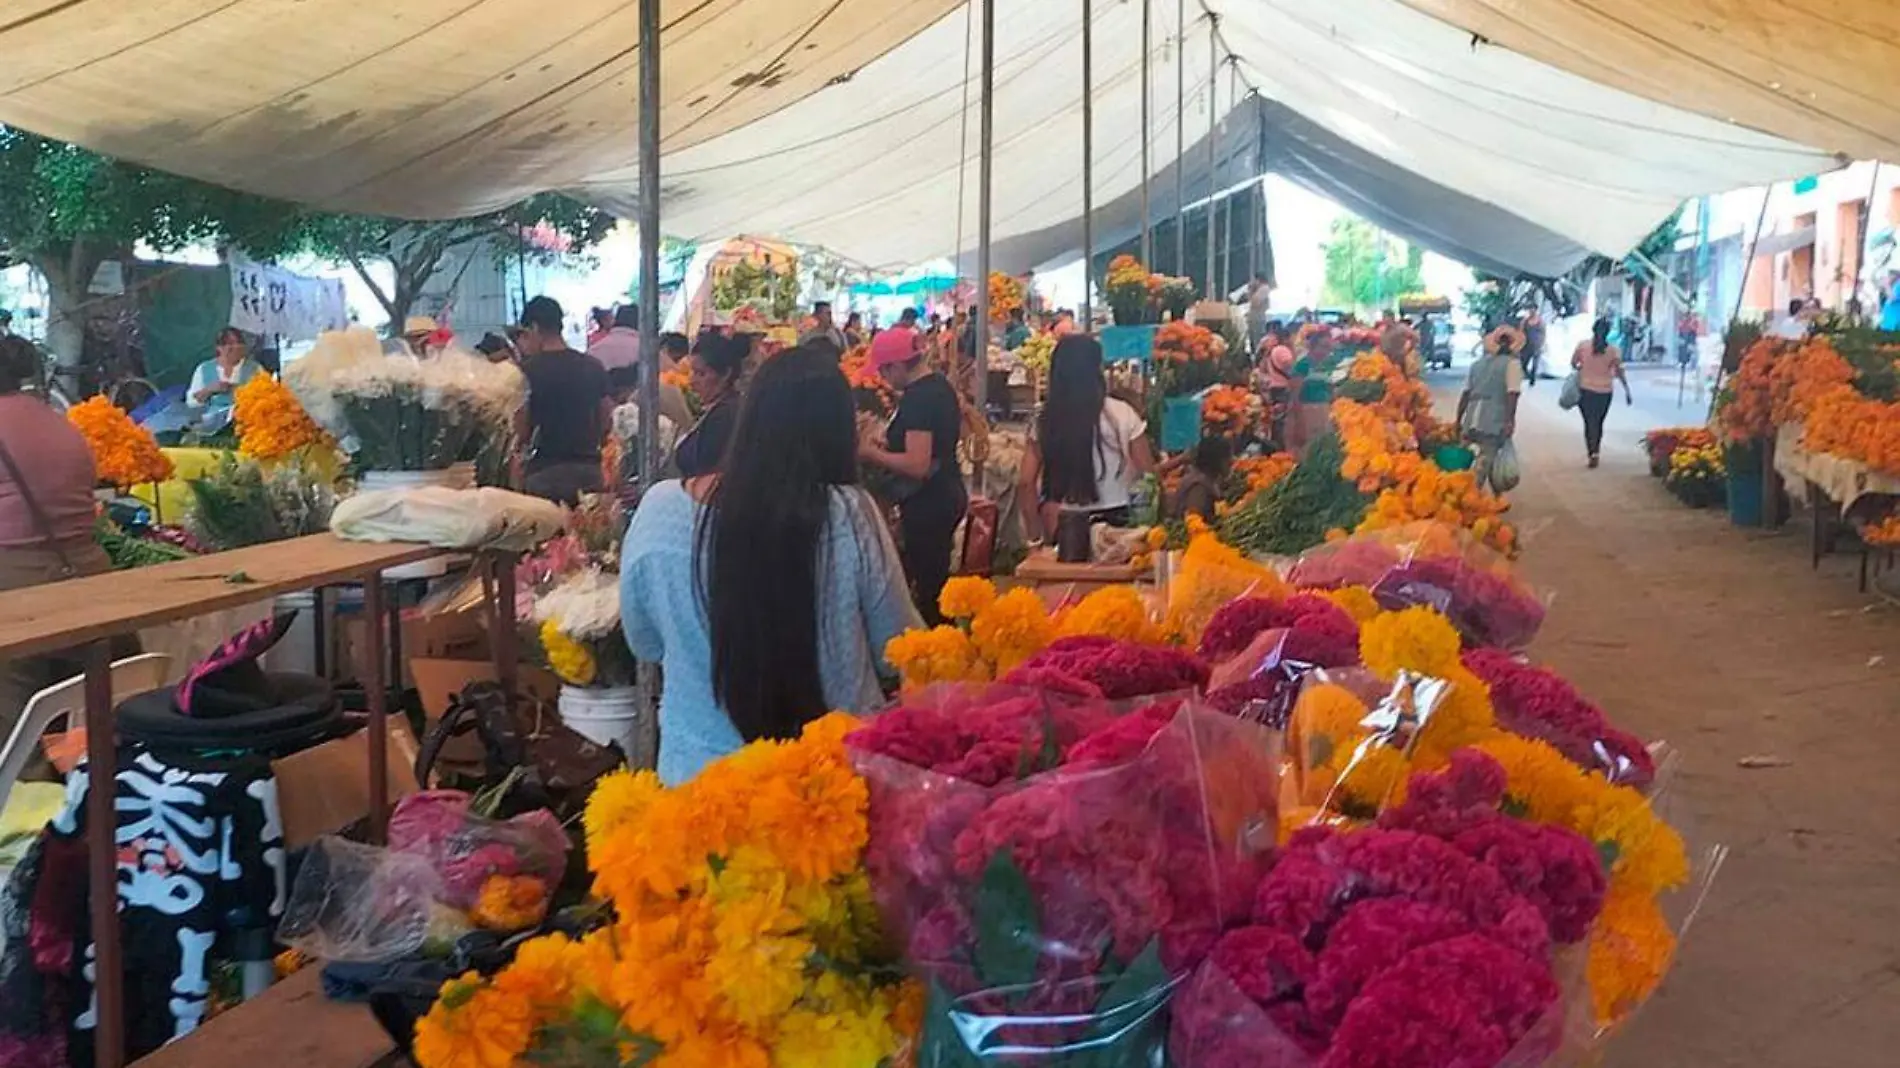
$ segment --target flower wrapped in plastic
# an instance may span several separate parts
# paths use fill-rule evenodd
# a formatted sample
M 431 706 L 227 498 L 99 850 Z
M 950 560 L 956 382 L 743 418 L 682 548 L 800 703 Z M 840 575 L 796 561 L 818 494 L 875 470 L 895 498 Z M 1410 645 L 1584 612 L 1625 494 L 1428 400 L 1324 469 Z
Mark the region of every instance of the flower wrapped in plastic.
M 1166 1037 L 1165 1004 L 1175 984 L 1203 958 L 1227 922 L 1239 916 L 1271 850 L 1276 752 L 1271 731 L 1172 699 L 1125 709 L 1059 694 L 1045 698 L 1038 726 L 1020 691 L 971 689 L 968 702 L 941 701 L 942 716 L 920 717 L 913 707 L 885 726 L 880 715 L 850 740 L 856 765 L 871 786 L 871 824 L 867 863 L 886 926 L 901 939 L 908 961 L 931 985 L 918 1064 L 938 1066 L 1059 1060 L 1091 1049 L 1119 1064 L 1158 1059 Z M 961 720 L 1018 725 L 958 746 L 948 740 Z M 1014 748 L 1012 771 L 1003 773 L 1002 747 L 980 761 L 977 755 L 996 740 Z
M 1442 523 L 1416 523 L 1394 528 L 1360 533 L 1305 553 L 1288 573 L 1293 586 L 1304 589 L 1337 589 L 1354 586 L 1368 587 L 1382 607 L 1391 610 L 1426 605 L 1449 617 L 1469 646 L 1517 649 L 1528 645 L 1540 628 L 1547 612 L 1544 603 L 1530 586 L 1517 577 L 1510 562 L 1466 530 Z
M 1553 670 L 1540 667 L 1502 650 L 1473 648 L 1462 656 L 1463 665 L 1487 684 L 1498 726 L 1515 734 L 1548 742 L 1577 766 L 1602 773 L 1608 781 L 1646 791 L 1656 777 L 1656 761 L 1642 740 L 1612 725 L 1603 711 Z

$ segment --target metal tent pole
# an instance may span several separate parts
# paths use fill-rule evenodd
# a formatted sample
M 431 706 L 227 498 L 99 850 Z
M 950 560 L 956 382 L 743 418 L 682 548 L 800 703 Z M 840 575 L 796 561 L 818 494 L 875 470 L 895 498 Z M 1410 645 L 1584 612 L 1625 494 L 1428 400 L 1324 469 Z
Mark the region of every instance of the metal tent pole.
M 1772 184 L 1766 188 L 1752 241 L 1749 246 L 1731 316 L 1725 325 L 1725 337 L 1728 328 L 1739 317 L 1752 271 L 1774 189 Z M 1717 375 L 1711 388 L 1708 416 L 1711 420 L 1726 371 L 1726 344 L 1723 362 L 1718 367 Z
M 979 143 L 977 263 L 978 272 L 976 321 L 971 324 L 976 339 L 974 397 L 978 412 L 987 414 L 987 361 L 990 307 L 989 279 L 991 270 L 993 150 L 994 146 L 993 99 L 995 65 L 995 0 L 981 0 L 981 91 L 979 105 Z M 985 478 L 986 471 L 979 465 L 978 480 Z
M 660 317 L 659 278 L 661 167 L 660 92 L 661 0 L 640 0 L 639 81 L 639 176 L 640 308 L 641 360 L 639 366 L 639 393 L 640 473 L 642 493 L 654 484 L 662 467 L 658 429 L 659 405 L 659 335 Z
M 1215 198 L 1218 194 L 1217 95 L 1219 56 L 1218 16 L 1209 11 L 1210 74 L 1208 84 L 1208 139 L 1209 197 L 1206 208 L 1206 266 L 1205 287 L 1208 300 L 1218 299 L 1216 293 L 1215 228 L 1214 224 Z
M 1083 188 L 1083 220 L 1084 285 L 1081 307 L 1082 328 L 1091 333 L 1094 328 L 1092 295 L 1094 242 L 1093 221 L 1093 110 L 1092 87 L 1092 0 L 1082 0 L 1082 73 L 1083 155 L 1082 166 Z
M 1153 270 L 1153 246 L 1151 196 L 1150 190 L 1152 118 L 1151 66 L 1152 46 L 1152 0 L 1142 0 L 1141 121 L 1141 210 L 1142 220 L 1141 243 L 1141 257 L 1144 267 Z
M 1178 275 L 1186 275 L 1185 257 L 1186 253 L 1185 236 L 1186 201 L 1185 170 L 1186 156 L 1185 122 L 1186 65 L 1185 47 L 1186 41 L 1186 0 L 1177 0 L 1177 29 L 1175 45 L 1175 64 L 1177 68 L 1175 186 L 1176 199 L 1174 272 Z
M 1230 195 L 1225 204 L 1224 250 L 1220 260 L 1221 287 L 1219 291 L 1223 300 L 1233 292 L 1232 267 L 1236 205 Z M 1230 55 L 1230 106 L 1237 104 L 1239 97 L 1239 74 L 1238 63 Z

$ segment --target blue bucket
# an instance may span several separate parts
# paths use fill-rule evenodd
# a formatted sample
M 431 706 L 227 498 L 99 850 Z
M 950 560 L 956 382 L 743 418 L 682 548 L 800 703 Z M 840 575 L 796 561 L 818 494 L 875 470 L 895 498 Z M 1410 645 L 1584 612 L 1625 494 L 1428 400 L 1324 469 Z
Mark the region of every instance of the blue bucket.
M 1740 527 L 1762 527 L 1765 517 L 1763 486 L 1763 450 L 1758 444 L 1731 446 L 1724 452 L 1727 469 L 1727 506 L 1731 524 Z
M 1161 446 L 1163 451 L 1171 453 L 1184 451 L 1195 448 L 1201 440 L 1202 424 L 1202 398 L 1197 395 L 1166 397 L 1163 402 L 1161 436 Z
M 1439 447 L 1433 454 L 1433 462 L 1440 470 L 1448 472 L 1460 472 L 1469 470 L 1475 465 L 1475 452 L 1467 446 L 1459 444 L 1451 444 Z
M 1105 362 L 1123 362 L 1136 361 L 1146 364 L 1151 360 L 1159 327 L 1155 325 L 1140 325 L 1136 326 L 1112 326 L 1101 329 L 1096 337 L 1103 348 Z

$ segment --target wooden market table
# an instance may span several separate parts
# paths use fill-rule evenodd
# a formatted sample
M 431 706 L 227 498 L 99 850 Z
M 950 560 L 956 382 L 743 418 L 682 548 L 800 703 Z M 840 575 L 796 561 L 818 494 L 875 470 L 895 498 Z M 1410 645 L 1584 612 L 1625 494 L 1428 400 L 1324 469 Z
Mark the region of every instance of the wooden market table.
M 1133 584 L 1148 576 L 1148 571 L 1128 564 L 1060 563 L 1053 548 L 1042 548 L 1034 551 L 1017 567 L 1014 577 L 1018 584 L 1030 586 L 1052 609 L 1071 599 L 1078 599 L 1105 587 Z
M 85 667 L 85 715 L 88 766 L 94 770 L 86 802 L 91 918 L 97 957 L 96 983 L 98 1022 L 95 1063 L 100 1068 L 120 1068 L 124 1058 L 124 974 L 118 918 L 115 792 L 95 769 L 117 768 L 109 644 L 114 636 L 301 591 L 354 583 L 363 584 L 367 640 L 364 686 L 367 694 L 370 818 L 372 834 L 380 839 L 388 814 L 388 702 L 383 571 L 443 555 L 445 551 L 426 545 L 350 542 L 322 534 L 144 568 L 132 574 L 117 572 L 10 591 L 0 601 L 0 660 L 70 649 L 80 651 Z M 510 620 L 514 611 L 512 557 L 496 556 L 487 561 L 495 566 L 496 614 Z M 512 685 L 514 647 L 512 626 L 497 627 L 496 660 L 504 685 Z M 259 1005 L 281 1004 L 299 988 L 258 999 Z M 231 1011 L 247 1018 L 249 1002 Z M 299 1011 L 298 1026 L 307 1026 L 311 1017 Z M 313 1068 L 331 1066 L 305 1060 Z

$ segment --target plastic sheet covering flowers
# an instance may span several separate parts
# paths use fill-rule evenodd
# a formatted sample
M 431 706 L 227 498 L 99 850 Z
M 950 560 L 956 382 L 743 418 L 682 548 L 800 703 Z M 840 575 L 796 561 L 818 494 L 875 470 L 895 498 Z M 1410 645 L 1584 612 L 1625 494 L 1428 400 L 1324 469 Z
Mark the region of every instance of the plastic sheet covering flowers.
M 435 470 L 477 458 L 483 448 L 505 444 L 515 415 L 526 402 L 526 379 L 512 363 L 496 363 L 453 349 L 423 360 L 404 354 L 384 355 L 374 334 L 362 328 L 322 334 L 312 351 L 286 368 L 285 381 L 314 420 L 337 438 L 365 470 Z
M 1205 956 L 1230 918 L 1240 919 L 1270 852 L 1275 752 L 1271 731 L 1172 698 L 1124 709 L 1095 698 L 1006 686 L 936 690 L 875 718 L 847 741 L 872 793 L 868 865 L 879 908 L 930 992 L 917 1062 L 924 1067 L 1024 1063 L 1159 1064 L 1167 1029 L 1166 1006 L 1176 984 Z
M 150 432 L 132 421 L 126 413 L 103 396 L 96 396 L 71 407 L 67 413 L 68 420 L 81 432 L 92 453 L 99 482 L 113 486 L 124 487 L 169 479 L 174 471 L 172 461 L 166 457 Z
M 313 447 L 335 448 L 333 440 L 309 415 L 288 387 L 270 374 L 258 374 L 235 390 L 233 411 L 240 451 L 243 455 L 265 461 L 280 459 Z
M 1427 522 L 1361 533 L 1304 553 L 1289 571 L 1289 581 L 1298 588 L 1323 590 L 1354 586 L 1367 587 L 1388 610 L 1426 604 L 1448 616 L 1468 645 L 1521 649 L 1533 639 L 1545 619 L 1547 609 L 1534 590 L 1516 575 L 1509 562 L 1469 532 L 1450 524 Z
M 917 1025 L 921 995 L 916 985 L 900 980 L 887 956 L 861 858 L 868 837 L 866 784 L 849 768 L 841 740 L 854 721 L 836 715 L 813 723 L 795 742 L 758 742 L 710 766 L 688 785 L 668 790 L 649 772 L 618 774 L 602 781 L 589 804 L 585 824 L 596 895 L 613 906 L 610 923 L 580 940 L 548 935 L 522 944 L 513 963 L 489 980 L 470 973 L 445 984 L 437 1004 L 417 1028 L 415 1048 L 420 1068 L 498 1068 L 518 1064 L 638 1064 L 661 1068 L 748 1066 L 759 1068 L 876 1068 L 897 1054 Z

